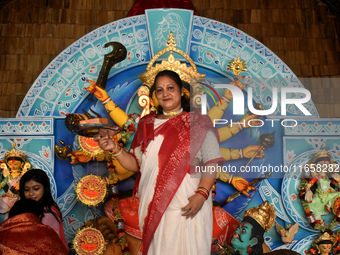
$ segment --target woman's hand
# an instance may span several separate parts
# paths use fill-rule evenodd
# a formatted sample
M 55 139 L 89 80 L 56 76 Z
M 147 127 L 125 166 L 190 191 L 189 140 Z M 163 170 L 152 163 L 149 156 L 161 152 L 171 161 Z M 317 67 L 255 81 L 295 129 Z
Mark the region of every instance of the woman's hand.
M 202 195 L 198 194 L 195 194 L 188 199 L 189 201 L 189 203 L 184 207 L 181 210 L 185 212 L 181 215 L 186 217 L 186 219 L 195 217 L 195 216 L 199 211 L 203 205 L 206 199 Z
M 135 157 L 128 152 L 121 148 L 116 141 L 114 141 L 112 137 L 116 135 L 119 132 L 108 129 L 100 129 L 98 135 L 97 133 L 94 137 L 94 141 L 98 142 L 99 147 L 104 151 L 108 151 L 112 153 L 117 153 L 118 151 L 118 155 L 110 154 L 113 156 L 119 161 L 120 165 L 120 167 L 135 173 L 138 172 L 139 168 Z
M 98 135 L 97 133 L 94 137 L 94 141 L 98 142 L 99 147 L 105 151 L 112 151 L 110 152 L 117 150 L 117 147 L 118 145 L 111 137 L 115 136 L 118 132 L 119 131 L 115 131 L 107 129 L 100 129 Z

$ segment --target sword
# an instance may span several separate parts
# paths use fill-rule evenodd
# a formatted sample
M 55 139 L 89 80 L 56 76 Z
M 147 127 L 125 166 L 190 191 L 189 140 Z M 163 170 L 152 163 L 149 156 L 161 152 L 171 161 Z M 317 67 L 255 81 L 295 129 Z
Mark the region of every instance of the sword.
M 122 61 L 126 58 L 127 52 L 127 51 L 124 45 L 118 42 L 109 42 L 104 45 L 105 48 L 111 46 L 113 47 L 113 50 L 109 53 L 105 54 L 104 57 L 103 64 L 101 69 L 97 80 L 96 85 L 103 89 L 105 89 L 107 81 L 108 76 L 111 68 L 116 64 Z M 93 102 L 93 93 L 89 99 L 90 102 Z

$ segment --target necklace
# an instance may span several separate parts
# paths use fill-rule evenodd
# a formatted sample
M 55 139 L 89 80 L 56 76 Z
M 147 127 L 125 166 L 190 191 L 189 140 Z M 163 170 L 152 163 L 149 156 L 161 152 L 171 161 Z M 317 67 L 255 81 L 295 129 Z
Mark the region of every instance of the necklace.
M 317 177 L 317 178 L 319 182 L 319 186 L 321 189 L 321 190 L 325 192 L 325 191 L 329 191 L 331 183 L 331 181 L 329 179 L 325 178 L 321 178 Z M 328 181 L 327 186 L 325 189 L 322 182 L 322 180 L 326 180 Z
M 9 176 L 9 179 L 13 181 L 16 181 L 20 179 L 21 175 L 20 175 L 13 177 L 14 176 Z
M 183 110 L 183 108 L 181 108 L 181 109 L 175 112 L 173 112 L 173 111 L 168 113 L 164 112 L 162 113 L 166 116 L 175 116 L 182 112 Z

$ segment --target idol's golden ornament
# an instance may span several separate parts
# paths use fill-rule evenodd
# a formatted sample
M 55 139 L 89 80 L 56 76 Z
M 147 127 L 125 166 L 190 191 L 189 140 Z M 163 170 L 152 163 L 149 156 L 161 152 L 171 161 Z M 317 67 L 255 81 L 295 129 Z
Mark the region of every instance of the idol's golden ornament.
M 176 48 L 176 44 L 174 35 L 171 31 L 169 35 L 169 40 L 166 48 L 158 52 L 151 60 L 148 65 L 146 69 L 147 71 L 139 76 L 142 82 L 146 85 L 150 87 L 153 85 L 155 77 L 160 71 L 166 70 L 170 70 L 175 72 L 179 75 L 181 79 L 190 84 L 190 78 L 204 78 L 206 75 L 198 72 L 195 64 L 191 58 L 187 54 L 181 50 Z M 184 57 L 190 64 L 188 67 L 186 63 L 182 63 L 174 58 L 173 52 L 177 53 Z M 160 64 L 156 63 L 155 67 L 153 65 L 158 58 L 169 51 L 170 53 L 167 61 L 163 60 Z
M 192 102 L 195 107 L 198 107 L 201 103 L 201 95 L 205 92 L 201 89 L 197 89 L 204 87 L 198 82 L 206 76 L 206 74 L 202 74 L 197 71 L 197 68 L 193 60 L 186 53 L 181 50 L 176 48 L 176 44 L 174 34 L 170 31 L 169 37 L 166 48 L 158 52 L 151 60 L 148 65 L 146 69 L 147 71 L 139 76 L 141 80 L 144 84 L 150 88 L 153 84 L 156 76 L 160 71 L 166 70 L 170 70 L 176 72 L 180 77 L 180 79 L 186 82 L 191 85 L 193 93 L 192 98 Z M 177 53 L 184 57 L 191 66 L 187 66 L 187 63 L 182 63 L 174 58 L 173 52 Z M 154 111 L 158 104 L 154 94 L 152 95 L 148 95 L 152 98 L 150 111 Z M 162 60 L 160 64 L 157 63 L 153 66 L 157 59 L 163 55 L 169 52 L 168 60 Z M 183 92 L 190 98 L 190 92 L 188 91 Z M 145 96 L 142 96 L 144 101 Z
M 63 147 L 57 144 L 55 144 L 55 153 L 59 159 L 64 160 L 65 160 L 69 157 L 67 156 L 70 150 L 71 146 L 72 145 L 66 145 Z
M 6 163 L 13 158 L 17 158 L 22 160 L 24 163 L 21 168 L 20 175 L 21 176 L 25 174 L 31 167 L 31 165 L 25 154 L 21 151 L 15 149 L 16 143 L 13 141 L 11 145 L 12 146 L 12 150 L 8 151 L 5 155 L 4 159 L 4 163 L 1 163 L 0 168 L 3 169 L 3 175 L 5 178 L 7 177 L 11 178 L 11 169 L 7 167 L 7 165 Z
M 5 155 L 5 159 L 12 158 L 12 157 L 16 157 L 22 159 L 22 161 L 25 161 L 26 159 L 26 155 L 22 152 L 18 150 L 15 150 L 15 146 L 16 146 L 15 142 L 12 142 L 12 150 L 8 151 Z
M 246 211 L 245 212 L 243 217 L 245 218 L 247 216 L 252 218 L 258 222 L 260 226 L 264 229 L 265 232 L 268 232 L 273 226 L 275 222 L 275 218 L 276 218 L 274 206 L 271 206 L 268 201 L 266 201 L 258 207 L 253 207 Z
M 98 144 L 92 137 L 79 136 L 77 137 L 78 139 L 79 145 L 82 151 L 86 154 L 91 155 L 91 157 L 95 157 L 99 154 L 104 154 L 104 151 L 100 148 Z
M 88 206 L 96 206 L 102 202 L 103 202 L 106 196 L 107 192 L 107 186 L 105 182 L 101 177 L 93 175 L 88 175 L 84 177 L 80 179 L 80 180 L 76 186 L 77 199 L 81 201 L 84 204 Z
M 331 241 L 334 245 L 336 240 L 331 234 L 327 233 L 329 232 L 324 232 L 323 234 L 319 236 L 315 239 L 314 243 L 317 244 L 323 241 Z
M 139 106 L 143 108 L 143 109 L 140 116 L 141 118 L 148 114 L 152 111 L 156 111 L 154 107 L 153 106 L 152 100 L 149 95 L 150 90 L 148 86 L 143 85 L 141 86 L 140 86 L 137 93 L 139 97 L 138 100 L 138 102 Z
M 326 144 L 327 143 L 323 142 L 322 147 L 323 149 L 317 153 L 311 158 L 309 162 L 312 163 L 318 162 L 318 159 L 322 159 L 329 158 L 327 159 L 331 160 L 332 156 L 330 152 L 326 150 L 325 151 Z
M 73 240 L 73 247 L 78 255 L 101 255 L 105 251 L 106 245 L 105 239 L 101 232 L 97 229 L 92 227 L 86 227 L 77 231 L 77 232 L 74 239 Z
M 238 56 L 235 61 L 235 59 L 234 58 L 231 62 L 230 60 L 227 70 L 232 70 L 234 74 L 235 78 L 236 77 L 243 71 L 247 71 L 247 65 L 245 61 L 243 60 Z

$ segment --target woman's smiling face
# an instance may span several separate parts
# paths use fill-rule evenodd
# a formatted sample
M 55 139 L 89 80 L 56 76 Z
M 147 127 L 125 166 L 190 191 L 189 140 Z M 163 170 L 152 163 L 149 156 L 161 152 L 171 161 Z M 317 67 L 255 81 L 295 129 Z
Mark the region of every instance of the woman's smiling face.
M 155 88 L 155 95 L 160 105 L 163 109 L 163 111 L 167 113 L 171 112 L 175 112 L 181 109 L 182 105 L 181 104 L 181 94 L 182 92 L 179 87 L 175 82 L 174 80 L 167 76 L 161 76 L 157 78 Z

